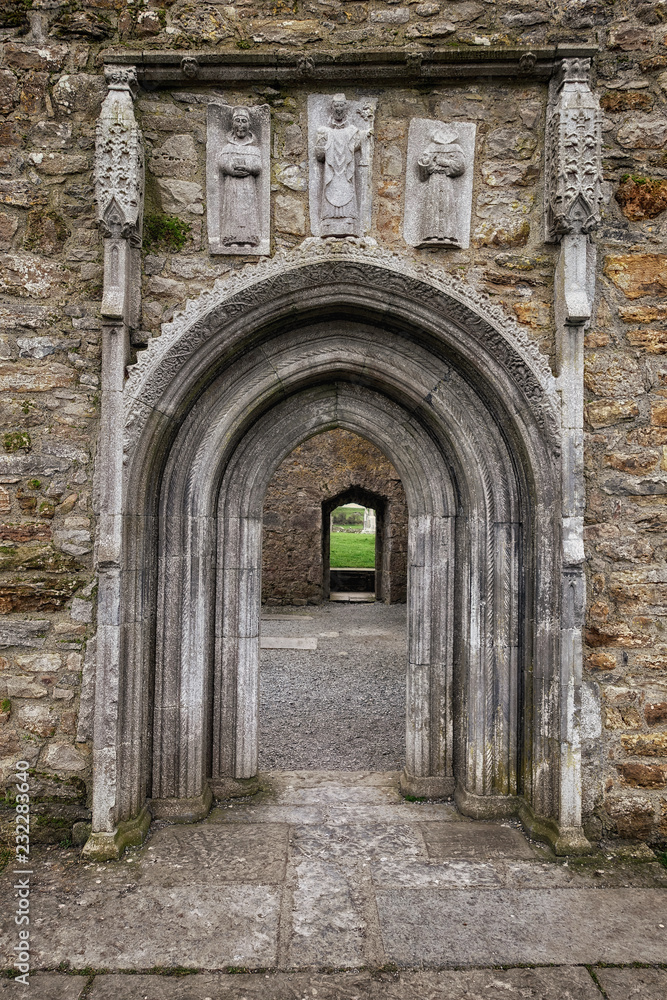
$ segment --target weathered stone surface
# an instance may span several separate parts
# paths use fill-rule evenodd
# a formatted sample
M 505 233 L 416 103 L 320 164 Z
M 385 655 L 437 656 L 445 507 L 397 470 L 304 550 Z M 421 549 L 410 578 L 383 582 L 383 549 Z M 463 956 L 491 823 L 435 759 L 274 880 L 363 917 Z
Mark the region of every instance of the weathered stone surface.
M 50 626 L 49 620 L 43 620 L 18 621 L 6 620 L 0 623 L 0 646 L 20 646 L 38 648 L 44 646 L 44 637 Z
M 610 969 L 602 968 L 596 971 L 597 978 L 605 992 L 608 1000 L 661 1000 L 667 993 L 667 969 Z
M 620 356 L 592 353 L 585 358 L 584 383 L 587 389 L 599 396 L 609 396 L 613 398 L 623 395 L 641 394 L 644 390 L 644 384 L 639 366 L 633 358 Z
M 72 75 L 64 74 L 53 87 L 53 98 L 60 111 L 65 114 L 71 114 L 75 112 L 85 112 L 96 116 L 106 95 L 106 84 L 102 76 L 83 73 Z
M 648 253 L 611 255 L 605 258 L 604 272 L 623 293 L 630 299 L 635 299 L 646 295 L 663 296 L 667 295 L 667 255 Z
M 197 169 L 198 161 L 197 151 L 192 135 L 172 135 L 159 147 L 155 148 L 149 160 L 149 168 L 154 175 L 161 177 L 169 177 L 184 180 L 189 180 Z
M 21 698 L 45 698 L 48 692 L 46 687 L 42 684 L 35 681 L 32 678 L 26 677 L 7 678 L 7 693 L 10 698 L 16 697 Z
M 0 290 L 15 295 L 24 295 L 45 298 L 60 290 L 70 280 L 67 271 L 59 264 L 45 261 L 35 255 L 22 252 L 12 252 L 0 256 Z
M 639 415 L 639 409 L 636 402 L 632 400 L 618 400 L 608 399 L 595 401 L 586 405 L 586 418 L 591 427 L 598 428 L 613 425 L 625 421 L 633 419 Z
M 614 196 L 621 206 L 625 216 L 632 221 L 639 221 L 655 218 L 667 208 L 667 180 L 660 178 L 631 177 L 621 183 Z
M 27 989 L 32 1000 L 79 1000 L 87 984 L 88 977 L 84 975 L 73 975 L 54 973 L 34 972 L 30 975 L 28 987 L 17 981 L 9 980 L 4 984 L 3 1000 L 13 1000 L 25 995 Z
M 320 41 L 325 37 L 326 31 L 316 20 L 306 20 L 281 21 L 265 21 L 259 20 L 252 23 L 250 34 L 254 42 L 284 45 L 297 45 Z
M 654 808 L 650 800 L 636 796 L 622 798 L 610 797 L 606 800 L 605 807 L 614 823 L 618 835 L 626 839 L 645 839 L 651 835 L 654 823 Z
M 68 50 L 66 45 L 33 45 L 10 42 L 4 45 L 4 60 L 7 66 L 20 70 L 42 69 L 52 72 L 62 69 Z
M 648 735 L 622 735 L 621 740 L 623 747 L 627 752 L 636 756 L 667 756 L 667 732 L 663 733 L 656 733 Z
M 306 231 L 306 221 L 304 204 L 298 199 L 289 195 L 276 195 L 275 202 L 274 222 L 277 230 L 295 235 L 304 235 Z
M 18 85 L 16 76 L 10 71 L 6 69 L 0 69 L 0 113 L 5 114 L 9 113 L 18 101 L 19 95 Z
M 35 706 L 25 705 L 19 709 L 18 716 L 19 725 L 22 729 L 41 737 L 49 737 L 53 736 L 56 730 L 57 720 L 57 715 L 50 710 L 45 706 L 39 705 Z
M 40 653 L 34 653 L 18 655 L 15 659 L 17 665 L 21 671 L 25 671 L 50 674 L 59 670 L 62 665 L 62 659 L 60 654 L 49 652 L 42 652 Z
M 197 215 L 203 214 L 203 190 L 202 185 L 195 182 L 159 178 L 157 184 L 161 199 L 163 211 L 168 214 L 183 214 L 187 213 Z
M 620 128 L 617 134 L 617 142 L 626 149 L 661 149 L 667 140 L 667 117 L 656 115 L 636 115 Z
M 51 363 L 28 369 L 11 361 L 10 363 L 0 363 L 0 390 L 19 392 L 45 392 L 74 385 L 77 380 L 76 373 L 71 369 L 61 364 Z
M 667 784 L 667 766 L 650 764 L 624 762 L 615 765 L 624 782 L 631 786 L 650 788 L 664 788 Z
M 52 743 L 46 749 L 40 760 L 42 767 L 46 768 L 51 772 L 61 775 L 67 775 L 85 772 L 89 762 L 88 756 L 82 753 L 69 743 Z
M 614 113 L 626 111 L 646 111 L 651 110 L 653 103 L 652 95 L 642 91 L 626 90 L 607 91 L 602 97 L 600 102 L 603 109 L 608 112 Z
M 633 346 L 644 350 L 650 354 L 662 354 L 667 353 L 667 330 L 654 330 L 638 329 L 636 330 L 629 330 L 626 335 L 629 343 Z

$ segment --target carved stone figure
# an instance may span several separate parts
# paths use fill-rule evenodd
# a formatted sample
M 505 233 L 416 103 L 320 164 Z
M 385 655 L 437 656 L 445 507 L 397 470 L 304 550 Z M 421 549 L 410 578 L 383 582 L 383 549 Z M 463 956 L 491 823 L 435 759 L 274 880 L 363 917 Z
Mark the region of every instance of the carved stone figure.
M 458 143 L 456 133 L 440 130 L 433 132 L 429 143 L 417 162 L 420 179 L 425 182 L 427 189 L 424 199 L 424 209 L 421 222 L 422 233 L 421 246 L 443 246 L 460 247 L 456 223 L 456 209 L 454 184 L 452 179 L 461 176 L 465 171 L 464 151 Z
M 370 228 L 372 144 L 372 127 L 376 101 L 349 102 L 343 94 L 335 94 L 332 99 L 322 95 L 310 95 L 309 103 L 310 189 L 311 229 L 314 235 L 339 237 L 364 235 Z
M 249 254 L 269 254 L 269 108 L 265 105 L 258 108 L 224 106 L 211 104 L 209 108 L 207 159 L 207 194 L 209 246 L 212 253 Z
M 436 249 L 441 248 L 466 248 L 469 244 L 475 129 L 475 124 L 457 122 L 447 125 L 441 122 L 422 119 L 412 119 L 409 130 L 404 227 L 404 239 L 413 246 Z

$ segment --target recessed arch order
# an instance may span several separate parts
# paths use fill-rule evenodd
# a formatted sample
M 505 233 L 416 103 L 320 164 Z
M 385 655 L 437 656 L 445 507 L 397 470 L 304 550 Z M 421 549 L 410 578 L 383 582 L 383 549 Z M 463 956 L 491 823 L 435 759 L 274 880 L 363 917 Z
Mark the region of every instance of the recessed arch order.
M 100 606 L 118 608 L 100 627 L 95 732 L 94 835 L 108 836 L 137 818 L 149 800 L 154 815 L 203 816 L 212 796 L 255 777 L 257 769 L 257 690 L 262 508 L 268 481 L 284 457 L 310 436 L 339 426 L 368 438 L 386 454 L 401 476 L 409 511 L 406 760 L 403 787 L 414 794 L 455 795 L 460 808 L 473 816 L 520 815 L 526 825 L 564 850 L 581 844 L 577 733 L 562 710 L 572 686 L 562 675 L 561 645 L 571 637 L 562 554 L 560 411 L 555 382 L 546 361 L 521 331 L 485 299 L 432 268 L 347 242 L 314 241 L 312 246 L 242 271 L 187 307 L 142 354 L 122 389 L 125 408 L 125 464 L 119 478 L 119 509 L 108 529 L 119 534 L 119 564 L 101 565 Z M 102 699 L 98 683 L 114 657 L 118 665 L 118 699 Z

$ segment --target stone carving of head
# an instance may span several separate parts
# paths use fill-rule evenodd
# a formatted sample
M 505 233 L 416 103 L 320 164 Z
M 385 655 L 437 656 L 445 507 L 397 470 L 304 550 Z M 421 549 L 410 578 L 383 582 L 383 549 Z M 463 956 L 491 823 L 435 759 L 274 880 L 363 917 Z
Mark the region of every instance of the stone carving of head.
M 347 101 L 345 95 L 341 93 L 333 95 L 331 106 L 331 112 L 333 120 L 340 122 L 344 121 L 347 115 L 348 107 Z
M 232 114 L 232 133 L 238 138 L 242 139 L 246 137 L 250 130 L 250 113 L 247 107 L 236 107 Z

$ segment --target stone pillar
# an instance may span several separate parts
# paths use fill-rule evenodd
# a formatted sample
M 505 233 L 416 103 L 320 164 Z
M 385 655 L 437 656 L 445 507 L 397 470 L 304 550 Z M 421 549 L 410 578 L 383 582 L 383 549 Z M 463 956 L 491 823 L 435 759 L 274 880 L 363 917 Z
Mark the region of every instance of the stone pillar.
M 585 610 L 583 520 L 585 501 L 583 445 L 583 335 L 591 317 L 594 296 L 596 251 L 590 235 L 598 223 L 601 197 L 601 116 L 598 100 L 589 87 L 590 59 L 564 59 L 560 71 L 552 82 L 547 115 L 545 217 L 547 240 L 561 245 L 555 284 L 555 311 L 557 338 L 558 381 L 562 402 L 562 588 L 559 721 L 554 720 L 560 731 L 560 790 L 559 817 L 560 837 L 555 848 L 566 854 L 589 847 L 581 831 L 581 762 L 580 729 L 582 662 L 582 634 Z
M 83 852 L 99 858 L 118 856 L 131 831 L 119 831 L 119 785 L 118 774 L 122 740 L 120 731 L 121 623 L 123 484 L 123 388 L 130 341 L 140 322 L 140 254 L 144 180 L 142 137 L 133 111 L 133 90 L 136 86 L 135 67 L 106 67 L 105 73 L 109 89 L 97 123 L 95 178 L 98 222 L 104 239 L 104 280 L 101 312 L 103 321 L 101 418 L 96 470 L 98 531 L 95 561 L 99 577 L 95 720 L 93 742 L 93 832 Z M 145 824 L 143 813 L 139 824 Z

